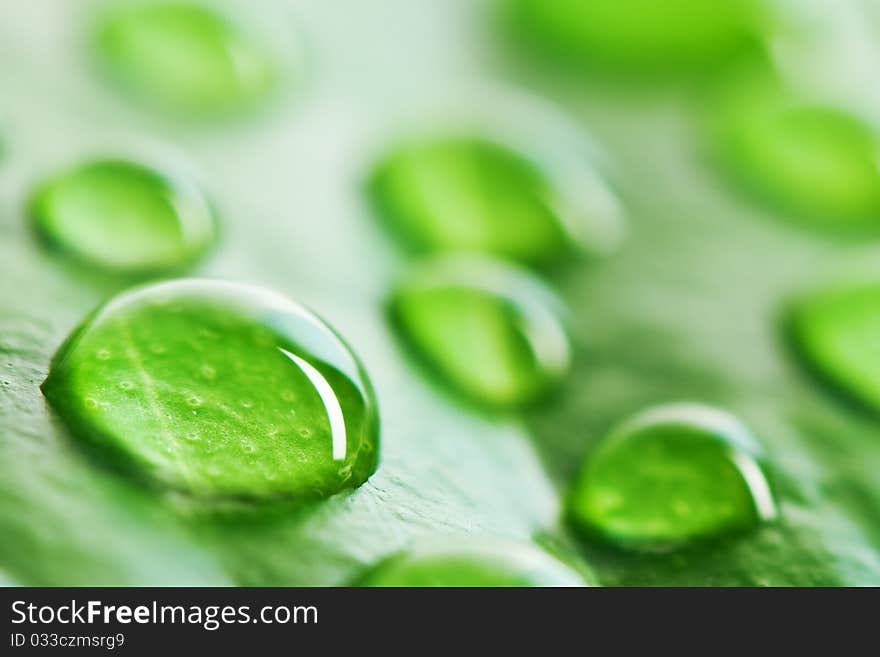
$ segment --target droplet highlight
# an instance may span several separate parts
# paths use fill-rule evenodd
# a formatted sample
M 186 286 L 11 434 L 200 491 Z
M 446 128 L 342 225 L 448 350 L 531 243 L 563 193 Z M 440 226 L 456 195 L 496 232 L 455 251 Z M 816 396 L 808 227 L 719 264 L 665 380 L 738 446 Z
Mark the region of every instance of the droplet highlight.
M 365 587 L 581 587 L 591 585 L 580 573 L 542 550 L 530 545 L 470 540 L 466 541 L 446 541 L 418 546 L 412 550 L 388 558 L 372 569 L 357 585 Z
M 776 505 L 767 479 L 755 456 L 760 447 L 751 432 L 735 417 L 715 408 L 692 404 L 673 404 L 651 408 L 637 414 L 613 430 L 590 454 L 569 494 L 567 505 L 569 518 L 580 531 L 626 549 L 647 550 L 666 550 L 681 547 L 695 541 L 753 528 L 777 515 Z
M 37 187 L 29 206 L 31 220 L 39 236 L 51 246 L 90 266 L 134 274 L 164 271 L 190 263 L 206 250 L 213 240 L 216 228 L 215 218 L 209 204 L 202 194 L 191 184 L 137 163 L 119 160 L 98 160 L 84 163 L 47 179 Z
M 326 496 L 361 485 L 376 469 L 379 443 L 376 403 L 366 373 L 353 353 L 330 327 L 310 312 L 281 295 L 255 286 L 208 280 L 184 279 L 151 285 L 126 292 L 99 308 L 72 334 L 54 357 L 42 391 L 73 433 L 110 455 L 121 465 L 177 489 L 205 498 L 296 499 Z M 148 346 L 160 339 L 167 353 L 158 356 Z M 284 399 L 278 390 L 296 391 L 295 403 Z M 113 356 L 102 362 L 93 355 L 104 348 Z M 120 390 L 119 381 L 133 381 L 132 389 Z M 217 373 L 215 377 L 204 377 L 206 367 Z M 242 404 L 245 392 L 252 404 Z M 205 327 L 215 338 L 205 338 Z
M 228 17 L 205 5 L 169 2 L 139 2 L 107 7 L 94 32 L 94 49 L 102 69 L 122 88 L 138 99 L 171 111 L 193 115 L 227 114 L 248 109 L 266 98 L 279 82 L 279 63 L 260 38 L 245 31 Z
M 522 405 L 536 400 L 557 384 L 570 368 L 570 349 L 568 339 L 561 320 L 561 304 L 553 294 L 526 272 L 495 261 L 462 257 L 448 257 L 424 263 L 399 284 L 389 302 L 390 317 L 400 336 L 438 377 L 471 400 L 490 406 L 503 407 Z

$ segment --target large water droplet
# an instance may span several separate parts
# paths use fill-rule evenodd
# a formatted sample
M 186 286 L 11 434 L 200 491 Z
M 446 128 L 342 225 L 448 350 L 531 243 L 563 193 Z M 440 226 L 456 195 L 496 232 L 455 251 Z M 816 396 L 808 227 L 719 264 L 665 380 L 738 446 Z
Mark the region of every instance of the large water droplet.
M 767 480 L 754 455 L 759 447 L 750 431 L 734 417 L 714 408 L 691 404 L 677 404 L 655 407 L 641 412 L 613 430 L 590 455 L 568 498 L 568 513 L 578 528 L 625 548 L 657 550 L 677 547 L 694 540 L 712 538 L 729 532 L 751 528 L 776 515 L 775 503 Z
M 31 200 L 30 211 L 33 223 L 40 235 L 52 245 L 93 266 L 129 272 L 152 272 L 176 267 L 190 261 L 203 252 L 214 238 L 215 222 L 211 209 L 199 191 L 183 181 L 170 178 L 154 170 L 132 162 L 112 160 L 100 160 L 86 163 L 52 177 L 40 185 Z
M 109 6 L 95 33 L 95 50 L 102 66 L 123 88 L 150 103 L 191 114 L 217 114 L 243 109 L 263 99 L 276 84 L 278 78 L 277 61 L 255 36 L 245 33 L 229 20 L 208 7 L 195 4 L 139 2 Z
M 589 584 L 580 573 L 543 551 L 530 545 L 472 541 L 444 541 L 439 543 L 422 545 L 410 551 L 390 557 L 379 564 L 359 582 L 359 586 L 374 587 L 581 587 Z
M 880 321 L 880 283 L 861 283 L 848 286 L 832 287 L 803 298 L 792 305 L 787 324 L 789 336 L 798 352 L 812 371 L 837 387 L 850 397 L 880 412 Z
M 810 223 L 842 233 L 880 234 L 880 145 L 875 131 L 864 121 L 844 111 L 798 98 L 778 89 L 745 84 L 739 92 L 731 92 L 717 122 L 716 149 L 720 158 L 747 191 L 773 207 L 789 214 L 801 222 Z
M 526 273 L 498 262 L 461 257 L 451 257 L 424 263 L 399 286 L 390 301 L 391 316 L 403 337 L 443 379 L 472 399 L 493 406 L 519 405 L 533 400 L 543 394 L 567 372 L 569 365 L 569 342 L 559 319 L 559 303 L 548 290 Z
M 669 73 L 703 71 L 760 50 L 761 35 L 767 31 L 768 20 L 754 0 L 626 0 L 510 0 L 507 4 L 512 29 L 523 42 L 544 54 L 580 67 L 640 73 Z
M 323 496 L 361 485 L 375 470 L 378 454 L 377 408 L 366 374 L 352 352 L 327 325 L 294 302 L 262 288 L 217 281 L 186 279 L 150 285 L 122 294 L 97 310 L 71 335 L 54 358 L 42 391 L 73 433 L 120 459 L 120 463 L 172 486 L 203 497 L 292 498 Z M 279 392 L 294 392 L 296 414 Z M 149 348 L 158 341 L 167 348 L 160 354 Z M 120 381 L 132 381 L 131 389 L 120 389 Z M 245 396 L 254 403 L 248 408 L 239 403 Z M 206 366 L 217 374 L 213 378 L 204 377 Z M 111 355 L 103 361 L 97 354 L 105 352 Z
M 565 215 L 571 211 L 558 196 L 559 191 L 541 168 L 510 148 L 491 141 L 472 137 L 441 138 L 402 145 L 389 154 L 376 168 L 370 182 L 370 192 L 377 212 L 393 232 L 418 251 L 472 251 L 486 253 L 531 264 L 551 264 L 575 245 L 566 227 L 574 219 Z

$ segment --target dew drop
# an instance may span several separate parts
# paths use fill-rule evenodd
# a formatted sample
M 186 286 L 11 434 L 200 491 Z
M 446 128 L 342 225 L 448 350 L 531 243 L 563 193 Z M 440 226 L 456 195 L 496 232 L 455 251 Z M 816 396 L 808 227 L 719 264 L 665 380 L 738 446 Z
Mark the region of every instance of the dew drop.
M 711 71 L 727 63 L 760 53 L 772 22 L 756 0 L 662 0 L 515 0 L 509 0 L 505 3 L 507 23 L 515 40 L 541 56 L 574 68 L 615 73 L 647 75 L 689 74 Z
M 479 252 L 536 265 L 554 263 L 578 245 L 567 227 L 576 222 L 557 195 L 554 183 L 542 169 L 511 148 L 479 138 L 438 138 L 401 146 L 387 155 L 377 166 L 369 183 L 369 191 L 377 214 L 392 231 L 415 250 L 425 252 L 462 251 Z
M 376 468 L 378 453 L 378 426 L 376 404 L 365 372 L 352 352 L 322 320 L 283 296 L 259 287 L 208 280 L 184 279 L 145 286 L 120 294 L 87 318 L 56 355 L 41 390 L 73 434 L 99 446 L 130 468 L 136 468 L 172 487 L 202 497 L 297 498 L 328 495 L 363 484 Z M 211 328 L 219 338 L 205 350 L 212 359 L 229 363 L 227 376 L 208 381 L 200 373 L 204 353 L 191 349 L 191 336 L 201 327 Z M 93 400 L 124 374 L 139 381 L 137 388 L 105 405 Z M 236 411 L 243 390 L 260 393 L 258 410 L 245 418 Z M 281 400 L 278 390 L 265 386 L 269 382 L 283 382 L 285 389 L 296 391 L 297 416 L 290 416 L 290 404 Z M 110 365 L 96 363 L 93 354 L 102 349 L 127 354 Z M 158 338 L 168 349 L 168 359 L 157 360 L 143 357 Z M 256 467 L 247 464 L 241 444 L 252 444 Z M 255 339 L 257 325 L 274 338 L 270 345 Z M 193 441 L 194 435 L 217 436 L 216 440 Z M 351 474 L 343 479 L 338 469 L 348 466 Z M 275 476 L 268 480 L 261 472 L 272 472 Z M 170 445 L 174 456 L 164 450 Z
M 768 83 L 748 81 L 732 87 L 722 102 L 715 123 L 715 148 L 719 159 L 742 188 L 756 200 L 799 223 L 843 235 L 864 236 L 880 236 L 880 139 L 875 129 L 862 119 L 841 109 L 803 99 Z
M 535 400 L 559 381 L 569 368 L 569 341 L 560 320 L 560 303 L 552 294 L 527 273 L 499 262 L 465 257 L 448 257 L 423 264 L 399 285 L 390 301 L 391 318 L 402 337 L 442 379 L 469 398 L 489 406 L 516 406 Z
M 693 404 L 672 404 L 647 409 L 622 423 L 600 442 L 587 459 L 568 497 L 568 514 L 573 523 L 587 535 L 598 537 L 626 549 L 663 550 L 680 547 L 696 540 L 712 538 L 735 531 L 750 529 L 776 516 L 776 506 L 767 479 L 755 456 L 759 446 L 753 435 L 737 418 L 715 408 Z
M 830 287 L 801 298 L 791 305 L 786 327 L 793 346 L 808 371 L 817 375 L 848 397 L 875 411 L 880 411 L 880 332 L 880 284 L 872 281 Z
M 30 202 L 30 216 L 36 230 L 46 242 L 88 265 L 105 269 L 139 274 L 171 269 L 192 261 L 207 248 L 214 236 L 214 217 L 206 201 L 199 192 L 184 182 L 171 179 L 156 171 L 132 162 L 117 160 L 99 160 L 84 163 L 44 181 L 37 189 Z
M 224 115 L 244 111 L 264 100 L 277 84 L 279 78 L 278 61 L 260 39 L 244 31 L 229 19 L 206 6 L 181 2 L 142 3 L 110 7 L 97 27 L 94 37 L 94 47 L 100 63 L 111 79 L 133 96 L 148 103 L 171 111 L 194 116 Z
M 433 544 L 421 544 L 409 551 L 389 557 L 370 570 L 357 584 L 364 587 L 581 587 L 594 584 L 580 573 L 549 554 L 531 545 L 471 540 L 448 540 Z

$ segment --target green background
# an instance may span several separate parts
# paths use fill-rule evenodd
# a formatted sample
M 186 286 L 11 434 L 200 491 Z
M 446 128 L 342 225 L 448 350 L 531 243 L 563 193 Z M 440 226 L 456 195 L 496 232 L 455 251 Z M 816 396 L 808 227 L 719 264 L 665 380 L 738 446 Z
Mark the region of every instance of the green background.
M 771 585 L 880 584 L 880 422 L 841 401 L 807 377 L 780 340 L 777 319 L 788 296 L 837 277 L 880 273 L 879 245 L 836 240 L 781 219 L 742 198 L 710 165 L 700 134 L 708 100 L 694 85 L 644 85 L 552 71 L 524 60 L 496 38 L 486 3 L 463 0 L 322 1 L 233 5 L 292 62 L 287 92 L 257 117 L 218 124 L 175 121 L 136 108 L 94 73 L 84 38 L 91 4 L 51 0 L 7 3 L 0 26 L 0 127 L 3 137 L 0 201 L 0 576 L 27 585 L 334 585 L 351 581 L 378 559 L 436 534 L 488 536 L 524 541 L 535 538 L 569 560 L 588 563 L 604 584 L 732 584 Z M 358 491 L 297 510 L 264 508 L 230 515 L 194 506 L 184 497 L 158 495 L 91 461 L 52 417 L 38 389 L 52 354 L 71 328 L 99 302 L 133 282 L 76 268 L 41 250 L 25 223 L 22 208 L 33 183 L 47 172 L 96 153 L 172 163 L 196 176 L 218 208 L 222 223 L 220 243 L 192 273 L 266 285 L 310 306 L 337 328 L 361 357 L 377 391 L 384 432 L 380 470 Z M 480 101 L 469 89 L 516 86 L 554 99 L 593 135 L 624 208 L 629 232 L 618 251 L 555 270 L 550 278 L 572 309 L 576 369 L 553 401 L 517 416 L 483 416 L 437 389 L 405 356 L 382 316 L 382 301 L 407 262 L 371 216 L 361 188 L 372 159 L 404 126 L 443 116 L 442 107 Z M 666 555 L 630 555 L 573 540 L 559 524 L 560 498 L 583 458 L 612 424 L 649 403 L 692 400 L 723 406 L 749 424 L 765 445 L 782 518 L 756 532 Z M 878 18 L 870 2 L 802 1 L 774 51 L 788 74 L 844 106 L 868 112 L 878 106 Z

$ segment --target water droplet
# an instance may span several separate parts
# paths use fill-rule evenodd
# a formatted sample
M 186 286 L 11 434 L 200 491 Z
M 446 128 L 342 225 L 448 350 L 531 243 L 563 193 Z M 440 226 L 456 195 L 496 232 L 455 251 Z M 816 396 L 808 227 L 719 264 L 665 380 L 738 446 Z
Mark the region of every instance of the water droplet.
M 214 219 L 208 204 L 199 192 L 181 181 L 172 179 L 139 164 L 124 161 L 100 160 L 85 163 L 49 179 L 38 188 L 31 201 L 30 208 L 32 220 L 39 234 L 52 245 L 90 265 L 114 270 L 138 273 L 165 270 L 185 264 L 201 254 L 213 239 Z
M 207 7 L 194 4 L 169 2 L 165 3 L 142 3 L 120 7 L 115 5 L 104 15 L 95 35 L 95 50 L 104 69 L 121 87 L 140 99 L 166 109 L 191 115 L 212 115 L 227 114 L 247 109 L 262 101 L 276 85 L 279 77 L 277 61 L 260 39 L 243 31 L 224 16 Z
M 530 545 L 470 540 L 449 541 L 420 545 L 412 550 L 388 558 L 381 562 L 357 583 L 365 587 L 580 587 L 590 585 L 581 574 L 544 551 Z
M 183 279 L 137 288 L 117 296 L 88 317 L 56 355 L 42 389 L 48 400 L 74 434 L 99 445 L 130 467 L 136 467 L 168 485 L 202 497 L 301 498 L 314 494 L 327 495 L 362 484 L 375 470 L 378 453 L 377 407 L 367 377 L 353 353 L 323 321 L 285 297 L 258 287 L 209 280 Z M 204 325 L 217 332 L 219 338 L 201 353 L 190 348 L 192 337 Z M 204 356 L 226 363 L 224 376 L 209 382 L 199 374 Z M 241 413 L 239 403 L 242 389 L 259 395 L 259 412 Z M 267 381 L 297 391 L 297 416 L 290 415 L 290 406 Z M 149 346 L 159 338 L 168 349 L 168 359 L 149 359 Z M 119 392 L 114 384 L 123 373 L 137 382 L 137 391 Z M 249 467 L 244 459 L 241 442 L 254 444 L 258 468 Z M 255 342 L 254 326 L 259 324 L 275 338 L 271 346 Z M 92 355 L 101 348 L 125 355 L 108 362 L 97 362 Z M 100 406 L 81 402 L 99 394 L 109 402 Z M 343 480 L 337 470 L 350 464 L 352 474 Z M 199 434 L 214 437 L 194 444 L 188 437 Z M 189 406 L 195 399 L 202 402 L 196 415 Z M 261 472 L 272 471 L 276 476 L 269 481 Z M 156 304 L 162 298 L 175 304 Z M 304 440 L 300 432 L 308 432 L 311 438 Z
M 249 409 L 253 407 L 253 402 L 250 400 L 245 399 L 240 402 L 241 407 L 247 409 Z
M 119 384 L 120 389 L 125 390 L 131 390 L 135 387 L 134 386 L 130 381 L 121 381 Z
M 832 384 L 853 399 L 876 411 L 880 411 L 880 342 L 877 337 L 880 333 L 880 283 L 863 283 L 830 287 L 800 299 L 792 305 L 787 325 L 789 335 L 795 348 L 810 370 Z
M 569 365 L 569 343 L 559 318 L 559 303 L 551 293 L 527 273 L 498 262 L 472 258 L 452 257 L 425 263 L 398 287 L 389 303 L 392 319 L 405 339 L 441 377 L 472 399 L 492 406 L 512 406 L 532 401 L 543 394 L 567 372 Z
M 734 86 L 722 103 L 715 125 L 715 147 L 719 158 L 748 193 L 799 222 L 843 234 L 880 236 L 880 142 L 875 131 L 865 121 L 844 111 L 796 97 L 771 85 L 758 82 L 745 82 Z
M 110 359 L 112 354 L 108 349 L 99 349 L 96 353 L 97 360 L 106 361 Z
M 553 183 L 541 168 L 510 148 L 478 138 L 439 138 L 402 146 L 390 153 L 377 167 L 370 181 L 370 193 L 378 214 L 392 231 L 418 251 L 466 251 L 481 252 L 530 264 L 551 264 L 574 247 L 574 238 L 566 231 L 573 219 L 564 215 L 563 202 L 557 198 Z
M 199 370 L 201 375 L 206 379 L 211 380 L 215 378 L 216 374 L 216 369 L 209 365 L 202 365 Z
M 761 52 L 761 43 L 770 25 L 769 19 L 754 0 L 665 0 L 661 2 L 654 0 L 508 0 L 508 24 L 517 40 L 541 55 L 577 68 L 639 74 L 662 74 L 695 73 L 716 69 L 719 65 Z
M 579 478 L 571 490 L 568 501 L 569 516 L 580 529 L 625 548 L 653 550 L 671 549 L 699 539 L 706 539 L 734 531 L 752 528 L 776 515 L 775 503 L 766 478 L 754 455 L 760 449 L 751 432 L 733 416 L 714 408 L 693 404 L 673 404 L 644 410 L 613 430 L 595 449 L 585 463 Z

